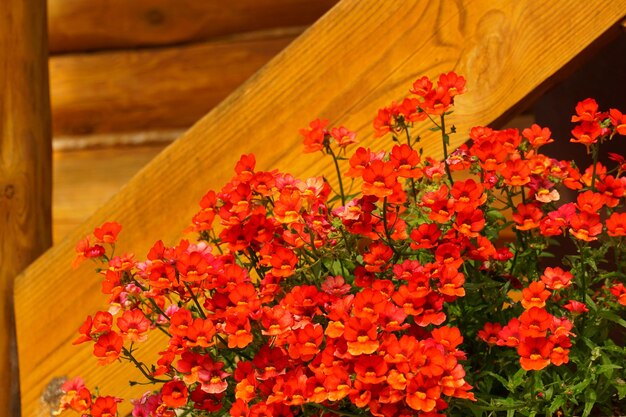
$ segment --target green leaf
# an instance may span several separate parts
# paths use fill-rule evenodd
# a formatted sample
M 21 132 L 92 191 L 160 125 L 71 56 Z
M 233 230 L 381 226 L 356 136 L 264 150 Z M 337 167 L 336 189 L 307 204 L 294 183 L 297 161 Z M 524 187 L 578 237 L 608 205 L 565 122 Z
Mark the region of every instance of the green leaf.
M 547 410 L 547 414 L 550 415 L 554 414 L 554 413 L 566 403 L 566 401 L 565 397 L 561 396 L 556 396 L 552 401 L 550 405 Z
M 590 389 L 585 392 L 585 404 L 583 412 L 582 417 L 588 417 L 590 414 L 596 401 L 597 397 L 595 390 Z
M 623 319 L 613 312 L 608 310 L 601 310 L 597 312 L 599 316 L 607 319 L 625 328 L 626 328 L 626 320 Z
M 625 399 L 626 395 L 626 382 L 619 378 L 615 380 L 615 385 L 614 385 L 617 391 L 619 400 Z
M 622 367 L 618 365 L 612 364 L 603 364 L 605 365 L 600 365 L 596 366 L 596 370 L 598 374 L 608 374 L 612 372 L 613 370 L 618 369 L 622 369 Z
M 509 390 L 512 391 L 516 388 L 522 384 L 525 379 L 527 372 L 527 371 L 522 368 L 520 368 L 513 376 L 510 380 L 509 383 Z
M 504 387 L 508 387 L 509 386 L 509 382 L 501 376 L 490 371 L 486 371 L 488 372 L 483 372 L 487 375 L 491 376 L 500 382 Z

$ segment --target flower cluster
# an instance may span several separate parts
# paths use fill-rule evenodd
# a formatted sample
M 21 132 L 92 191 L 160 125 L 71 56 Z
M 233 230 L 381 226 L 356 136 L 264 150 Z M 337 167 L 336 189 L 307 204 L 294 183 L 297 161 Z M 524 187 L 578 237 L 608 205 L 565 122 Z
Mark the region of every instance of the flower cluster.
M 550 158 L 538 149 L 554 141 L 549 129 L 536 125 L 524 130 L 475 127 L 469 133 L 470 142 L 451 152 L 449 118 L 455 99 L 466 91 L 465 79 L 451 71 L 435 81 L 423 76 L 412 85 L 410 96 L 379 111 L 373 124 L 376 137 L 390 136 L 394 144 L 389 151 L 359 147 L 349 155 L 348 147 L 358 144 L 356 134 L 343 126 L 329 128 L 328 120 L 315 120 L 301 131 L 305 151 L 330 155 L 337 172 L 337 190 L 323 177 L 300 180 L 285 172 L 257 170 L 254 155 L 243 155 L 236 164 L 234 177 L 220 190 L 205 193 L 187 231 L 200 235 L 197 243 L 183 239 L 172 247 L 159 240 L 142 261 L 130 254 L 114 255 L 120 224 L 108 221 L 77 245 L 75 266 L 89 258 L 102 262 L 102 293 L 109 295 L 109 308 L 86 318 L 75 343 L 90 343 L 101 366 L 125 359 L 135 364 L 145 382 L 157 386 L 133 403 L 132 416 L 218 415 L 243 416 L 437 416 L 515 410 L 527 413 L 570 413 L 613 410 L 618 400 L 626 396 L 626 382 L 618 376 L 626 351 L 616 342 L 626 327 L 621 315 L 626 302 L 624 245 L 626 234 L 624 206 L 626 160 L 620 155 L 609 156 L 618 165 L 612 169 L 598 162 L 601 143 L 626 133 L 626 118 L 617 108 L 602 113 L 592 98 L 577 105 L 572 141 L 584 144 L 595 161 L 582 173 L 573 163 Z M 60 410 L 71 409 L 92 417 L 116 416 L 118 399 L 93 395 L 79 378 L 66 382 Z M 423 156 L 415 126 L 427 123 L 441 134 L 444 160 Z M 161 331 L 168 339 L 155 364 L 145 365 L 134 353 L 153 331 Z M 550 266 L 550 254 L 557 238 L 572 240 L 577 250 Z M 579 400 L 593 391 L 594 399 L 586 406 Z

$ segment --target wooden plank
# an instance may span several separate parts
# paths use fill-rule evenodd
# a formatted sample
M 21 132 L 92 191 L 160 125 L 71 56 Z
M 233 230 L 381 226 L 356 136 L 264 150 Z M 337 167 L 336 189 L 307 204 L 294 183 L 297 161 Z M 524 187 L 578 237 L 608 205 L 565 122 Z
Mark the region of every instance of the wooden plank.
M 107 393 L 126 397 L 132 393 L 125 383 L 128 377 L 119 367 L 96 367 L 90 348 L 70 346 L 83 317 L 105 303 L 105 298 L 98 293 L 100 284 L 87 263 L 75 271 L 70 268 L 75 242 L 105 220 L 117 220 L 124 225 L 119 247 L 142 257 L 157 238 L 171 244 L 176 243 L 207 188 L 218 188 L 231 177 L 233 164 L 242 153 L 255 152 L 260 170 L 278 166 L 299 176 L 332 172 L 328 161 L 319 160 L 319 155 L 302 155 L 298 129 L 319 115 L 357 130 L 363 144 L 378 149 L 384 145 L 372 139 L 371 122 L 378 108 L 405 95 L 409 84 L 421 74 L 433 75 L 454 69 L 468 78 L 468 94 L 459 97 L 454 123 L 462 133 L 475 124 L 487 124 L 509 110 L 619 21 L 626 9 L 626 0 L 573 2 L 566 0 L 545 1 L 469 0 L 462 2 L 408 0 L 404 1 L 348 0 L 341 2 L 273 60 L 143 169 L 130 183 L 67 238 L 32 265 L 16 282 L 17 324 L 22 386 L 26 388 L 21 397 L 26 416 L 44 416 L 38 397 L 54 376 L 84 374 L 90 384 L 102 386 Z M 440 157 L 439 141 L 425 139 L 425 153 Z M 143 350 L 156 350 L 157 342 L 149 340 Z M 466 135 L 456 135 L 451 145 L 458 145 Z M 33 312 L 46 310 L 48 322 Z M 51 333 L 49 321 L 56 323 Z
M 132 146 L 123 146 L 104 148 L 94 148 L 70 151 L 55 151 L 53 155 L 53 230 L 53 242 L 57 243 L 92 214 L 116 193 L 145 165 L 164 149 L 167 144 L 157 143 L 152 145 Z
M 50 175 L 51 169 L 50 113 L 48 92 L 46 14 L 45 2 L 40 0 L 3 0 L 0 4 L 0 86 L 0 376 L 0 416 L 19 416 L 19 381 L 17 364 L 13 307 L 13 285 L 15 277 L 51 244 L 51 217 L 50 213 L 51 187 Z
M 209 42 L 187 46 L 143 50 L 55 56 L 50 59 L 50 76 L 53 129 L 54 135 L 82 135 L 98 133 L 128 132 L 158 129 L 187 128 L 206 113 L 292 41 L 301 30 L 281 32 L 265 39 L 259 39 Z
M 336 0 L 239 0 L 225 4 L 218 0 L 49 0 L 49 39 L 51 53 L 157 46 L 186 43 L 239 33 L 282 27 L 308 25 L 314 22 L 337 2 Z

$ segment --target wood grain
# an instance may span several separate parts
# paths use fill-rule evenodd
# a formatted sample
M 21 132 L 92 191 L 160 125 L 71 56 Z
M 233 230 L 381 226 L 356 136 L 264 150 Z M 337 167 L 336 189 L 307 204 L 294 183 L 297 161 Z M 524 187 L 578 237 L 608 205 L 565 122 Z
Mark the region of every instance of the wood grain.
M 70 232 L 84 221 L 116 193 L 145 165 L 166 147 L 166 143 L 152 145 L 132 146 L 125 146 L 68 151 L 56 151 L 53 155 L 53 190 L 53 241 L 57 243 Z
M 49 14 L 49 38 L 51 54 L 106 49 L 117 49 L 178 44 L 204 40 L 238 33 L 283 27 L 308 25 L 314 22 L 337 2 L 337 0 L 239 0 L 226 3 L 216 0 L 48 0 Z
M 494 0 L 438 1 L 413 1 L 345 0 L 338 5 L 148 165 L 133 180 L 68 237 L 31 266 L 16 282 L 17 321 L 24 416 L 45 416 L 38 397 L 53 376 L 81 374 L 108 393 L 126 397 L 133 394 L 124 381 L 129 379 L 118 366 L 98 367 L 90 357 L 91 348 L 70 346 L 83 317 L 104 305 L 105 298 L 98 293 L 100 284 L 87 263 L 75 271 L 70 268 L 75 242 L 105 220 L 117 220 L 124 225 L 119 247 L 142 257 L 157 238 L 173 245 L 197 208 L 197 202 L 208 188 L 219 188 L 231 176 L 233 164 L 242 153 L 255 152 L 260 169 L 281 168 L 299 176 L 332 172 L 329 161 L 319 159 L 319 155 L 302 155 L 298 129 L 317 117 L 324 117 L 357 130 L 362 144 L 378 149 L 389 144 L 372 138 L 371 122 L 378 108 L 404 96 L 410 83 L 422 74 L 433 75 L 454 69 L 468 78 L 468 93 L 458 99 L 453 121 L 461 133 L 476 124 L 487 124 L 516 105 L 623 17 L 626 0 L 574 2 L 563 0 L 549 2 Z M 425 154 L 441 156 L 440 144 L 424 131 Z M 467 136 L 459 134 L 452 137 L 452 145 L 460 144 Z M 158 349 L 156 341 L 148 341 L 143 351 Z
M 46 14 L 45 2 L 41 0 L 5 0 L 0 3 L 0 90 L 0 376 L 0 416 L 19 416 L 19 379 L 17 373 L 17 360 L 14 342 L 15 334 L 13 315 L 13 284 L 15 277 L 51 244 L 51 160 L 50 121 L 47 70 Z
M 301 30 L 283 32 L 265 39 L 207 42 L 194 45 L 143 50 L 118 51 L 92 54 L 75 54 L 50 57 L 50 78 L 53 128 L 54 136 L 79 135 L 142 131 L 156 129 L 188 128 L 292 41 Z

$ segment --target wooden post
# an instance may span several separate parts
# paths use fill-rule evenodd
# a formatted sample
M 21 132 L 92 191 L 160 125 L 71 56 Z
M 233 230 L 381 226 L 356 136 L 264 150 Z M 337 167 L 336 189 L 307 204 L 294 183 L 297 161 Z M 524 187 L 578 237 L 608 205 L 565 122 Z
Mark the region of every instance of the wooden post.
M 51 244 L 51 149 L 47 59 L 46 0 L 1 0 L 0 5 L 0 376 L 0 416 L 19 416 L 19 385 L 13 316 L 13 279 Z

